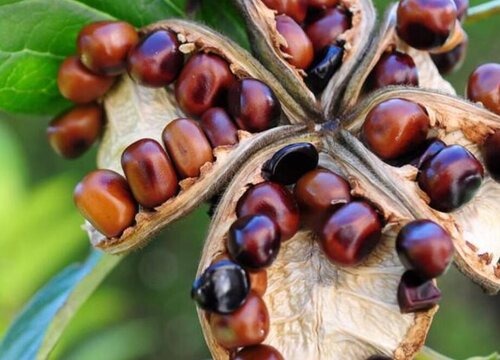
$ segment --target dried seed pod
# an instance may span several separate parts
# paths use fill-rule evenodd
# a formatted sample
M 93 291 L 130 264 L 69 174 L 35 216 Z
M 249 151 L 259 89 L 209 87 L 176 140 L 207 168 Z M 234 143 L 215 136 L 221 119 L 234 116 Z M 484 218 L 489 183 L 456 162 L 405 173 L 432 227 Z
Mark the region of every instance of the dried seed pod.
M 47 129 L 47 136 L 50 144 L 56 153 L 64 157 L 70 159 L 77 158 L 87 151 L 94 143 L 101 134 L 103 123 L 103 112 L 101 106 L 93 104 L 76 106 L 60 115 L 52 121 Z

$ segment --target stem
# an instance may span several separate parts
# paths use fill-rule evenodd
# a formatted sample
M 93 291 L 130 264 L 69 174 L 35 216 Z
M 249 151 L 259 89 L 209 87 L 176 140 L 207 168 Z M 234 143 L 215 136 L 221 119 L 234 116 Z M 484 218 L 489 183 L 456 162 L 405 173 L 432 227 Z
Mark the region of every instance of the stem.
M 424 347 L 419 353 L 416 358 L 416 360 L 454 360 L 441 354 L 427 347 Z
M 469 8 L 465 22 L 468 24 L 474 23 L 480 20 L 485 19 L 497 14 L 500 14 L 500 0 L 492 0 L 482 4 Z

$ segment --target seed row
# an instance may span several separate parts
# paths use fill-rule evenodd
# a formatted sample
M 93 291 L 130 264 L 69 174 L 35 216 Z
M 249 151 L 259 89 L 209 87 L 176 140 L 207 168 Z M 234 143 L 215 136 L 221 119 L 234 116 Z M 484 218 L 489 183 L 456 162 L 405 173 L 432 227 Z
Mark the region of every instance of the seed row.
M 65 157 L 74 158 L 86 151 L 99 136 L 103 125 L 103 111 L 97 101 L 112 85 L 115 77 L 128 71 L 133 80 L 144 86 L 159 88 L 174 84 L 175 97 L 181 110 L 192 118 L 180 118 L 170 121 L 163 130 L 162 137 L 164 147 L 154 139 L 141 139 L 128 146 L 122 154 L 121 163 L 125 178 L 111 170 L 97 170 L 85 177 L 75 189 L 75 202 L 84 217 L 99 231 L 108 237 L 117 237 L 127 228 L 133 225 L 140 205 L 145 210 L 155 209 L 178 193 L 180 179 L 199 177 L 202 165 L 214 162 L 213 149 L 222 146 L 233 146 L 239 142 L 238 130 L 253 132 L 263 131 L 276 124 L 281 115 L 281 105 L 272 90 L 264 83 L 256 79 L 246 78 L 239 79 L 233 74 L 227 61 L 216 54 L 200 52 L 193 53 L 186 62 L 175 34 L 167 30 L 157 30 L 141 39 L 133 27 L 126 23 L 105 21 L 89 24 L 82 29 L 77 40 L 78 56 L 72 56 L 62 63 L 59 73 L 58 82 L 62 95 L 79 104 L 53 121 L 48 128 L 49 140 L 56 151 Z
M 269 314 L 262 298 L 267 286 L 267 269 L 276 259 L 282 242 L 290 240 L 298 231 L 301 223 L 316 234 L 320 245 L 328 259 L 339 266 L 356 266 L 366 259 L 381 239 L 383 221 L 377 211 L 363 199 L 352 198 L 350 184 L 342 177 L 329 170 L 318 167 L 319 154 L 316 148 L 310 143 L 295 143 L 281 149 L 262 165 L 262 177 L 266 180 L 248 188 L 237 202 L 235 207 L 236 219 L 230 227 L 225 240 L 225 252 L 214 259 L 210 265 L 193 284 L 192 296 L 200 308 L 204 310 L 214 336 L 219 345 L 232 352 L 234 358 L 249 359 L 265 339 L 269 331 Z M 271 356 L 282 359 L 277 350 L 271 347 L 258 348 L 262 357 Z M 292 191 L 286 186 L 295 184 Z

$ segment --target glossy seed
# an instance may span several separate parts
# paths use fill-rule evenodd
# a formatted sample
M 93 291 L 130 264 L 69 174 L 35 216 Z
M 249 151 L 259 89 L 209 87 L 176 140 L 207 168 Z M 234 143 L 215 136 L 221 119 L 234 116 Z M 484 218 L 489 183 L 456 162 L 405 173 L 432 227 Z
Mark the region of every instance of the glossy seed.
M 251 286 L 251 290 L 255 292 L 257 294 L 262 297 L 266 292 L 268 283 L 268 279 L 267 270 L 263 269 L 258 271 L 253 271 L 249 273 L 250 280 Z
M 305 19 L 307 12 L 307 8 L 308 4 L 307 0 L 262 0 L 266 6 L 272 9 L 277 11 L 278 14 L 282 15 L 286 15 L 294 19 L 298 24 L 302 23 Z
M 308 0 L 307 2 L 309 6 L 316 8 L 323 9 L 330 8 L 335 6 L 338 4 L 339 0 Z
M 82 28 L 77 39 L 77 51 L 81 61 L 90 70 L 95 73 L 103 75 L 118 75 L 126 72 L 126 66 L 127 56 L 130 50 L 138 43 L 139 39 L 138 33 L 132 25 L 122 21 L 100 21 L 89 24 Z
M 130 187 L 135 198 L 139 204 L 146 208 L 151 209 L 160 205 L 172 197 L 177 193 L 178 185 L 177 176 L 173 165 L 168 155 L 159 143 L 152 139 L 142 139 L 128 146 L 123 153 L 121 159 L 121 164 Z
M 400 259 L 406 269 L 415 271 L 422 279 L 431 279 L 442 275 L 448 268 L 452 260 L 454 252 L 454 246 L 451 238 L 448 232 L 439 225 L 429 220 L 418 220 L 409 223 L 402 228 L 397 236 L 396 245 L 396 249 Z
M 248 78 L 234 83 L 229 92 L 228 99 L 228 113 L 233 117 L 239 128 L 251 132 L 258 132 L 266 130 L 275 125 L 279 120 L 281 113 L 281 105 L 271 88 L 261 81 L 254 79 Z
M 406 271 L 402 277 L 398 288 L 397 297 L 401 313 L 410 313 L 414 312 L 425 311 L 431 308 L 437 304 L 441 298 L 441 293 L 432 280 L 423 281 L 416 274 L 411 271 Z
M 173 161 L 178 173 L 181 178 L 196 177 L 200 176 L 200 168 L 205 164 L 213 161 L 212 149 L 208 140 L 198 125 L 194 120 L 184 118 L 180 118 L 172 121 L 166 126 L 162 134 L 163 141 L 167 150 Z
M 286 42 L 286 45 L 281 46 L 282 51 L 291 56 L 286 59 L 289 63 L 299 69 L 307 69 L 311 64 L 313 62 L 314 56 L 313 44 L 302 28 L 291 18 L 285 15 L 280 15 L 276 17 L 276 30 L 282 35 Z
M 243 348 L 236 353 L 230 360 L 285 360 L 281 354 L 278 350 L 273 347 L 268 345 L 260 344 L 261 345 L 256 345 Z
M 470 201 L 479 189 L 483 179 L 484 170 L 480 162 L 468 150 L 461 146 L 457 145 L 452 145 L 438 152 L 435 156 L 424 163 L 421 168 L 417 178 L 418 183 L 420 187 L 430 198 L 430 206 L 439 211 L 446 212 L 454 211 Z
M 307 72 L 307 76 L 304 80 L 309 89 L 316 94 L 321 93 L 326 87 L 329 81 L 342 64 L 342 60 L 344 52 L 342 47 L 337 45 L 329 45 L 320 54 L 316 56 L 316 61 Z
M 362 262 L 373 250 L 380 241 L 381 235 L 382 225 L 376 212 L 371 206 L 363 202 L 352 202 L 345 205 L 333 213 L 326 221 L 320 233 L 320 243 L 327 257 L 332 262 L 344 266 L 354 266 Z
M 422 154 L 415 159 L 415 160 L 412 164 L 416 166 L 416 167 L 420 169 L 426 161 L 430 160 L 431 159 L 439 152 L 445 148 L 446 148 L 446 144 L 442 141 L 438 139 L 434 138 L 427 140 L 427 145 L 424 150 Z
M 164 30 L 160 30 L 152 33 L 146 37 L 129 52 L 127 69 L 130 75 L 135 81 L 145 86 L 154 87 L 163 87 L 172 83 L 178 76 L 184 64 L 184 57 L 179 48 L 179 43 L 175 34 L 169 31 Z
M 111 87 L 114 82 L 114 78 L 105 76 L 96 75 L 83 66 L 76 56 L 70 56 L 61 65 L 59 69 L 57 80 L 58 87 L 60 92 L 63 97 L 76 103 L 81 104 L 92 102 L 103 96 Z
M 500 181 L 500 130 L 496 131 L 488 137 L 483 145 L 483 154 L 485 165 L 492 178 L 496 180 L 496 181 Z
M 226 315 L 216 314 L 212 314 L 209 321 L 212 332 L 216 341 L 223 347 L 227 349 L 236 349 L 240 347 L 255 345 L 259 344 L 265 340 L 269 331 L 269 314 L 264 302 L 259 296 L 254 293 L 250 292 L 246 301 L 241 307 L 234 312 Z
M 232 261 L 226 260 L 221 260 L 210 266 L 204 271 L 200 277 L 195 280 L 191 292 L 191 296 L 196 302 L 200 308 L 213 313 L 224 314 L 229 314 L 234 312 L 244 304 L 249 294 L 250 286 L 248 275 L 244 269 Z
M 315 146 L 310 143 L 295 143 L 284 147 L 275 153 L 272 158 L 265 162 L 262 168 L 262 174 L 263 178 L 269 181 L 276 182 L 285 185 L 289 185 L 295 183 L 301 176 L 317 167 L 319 159 L 319 155 Z
M 230 145 L 234 145 L 238 143 L 238 129 L 224 108 L 216 107 L 218 108 L 212 108 L 203 114 L 200 124 L 205 134 L 209 140 L 213 148 L 220 146 Z
M 109 238 L 120 236 L 124 230 L 133 224 L 137 210 L 137 206 L 129 187 L 124 177 L 114 171 L 108 170 L 97 170 L 88 174 L 76 187 L 74 193 L 74 200 L 77 207 L 83 216 L 100 232 Z
M 362 138 L 367 146 L 378 156 L 384 160 L 393 160 L 408 154 L 415 150 L 425 142 L 430 126 L 430 120 L 425 109 L 417 103 L 403 99 L 389 99 L 376 105 L 367 115 L 361 131 Z
M 98 104 L 89 104 L 76 106 L 54 119 L 49 125 L 47 130 L 47 134 L 49 142 L 54 151 L 63 157 L 70 159 L 76 158 L 80 156 L 88 150 L 100 136 L 103 125 L 103 110 Z
M 206 111 L 213 107 L 223 105 L 229 88 L 235 80 L 227 62 L 219 56 L 212 54 L 197 53 L 190 58 L 183 68 L 176 82 L 175 89 L 175 93 L 177 101 L 180 107 L 187 115 L 200 116 Z
M 247 190 L 243 196 L 239 200 L 236 207 L 236 212 L 238 217 L 261 214 L 269 216 L 279 227 L 282 241 L 288 240 L 298 231 L 300 223 L 299 211 L 296 203 L 292 195 L 287 188 L 276 183 L 268 182 L 264 182 L 254 186 Z
M 334 210 L 351 201 L 350 186 L 348 182 L 340 176 L 326 169 L 316 169 L 309 172 L 299 179 L 294 189 L 294 196 L 300 209 L 302 221 L 309 228 L 315 230 L 319 229 L 328 215 Z
M 318 54 L 328 46 L 336 43 L 339 36 L 351 27 L 351 16 L 347 11 L 338 7 L 337 7 L 326 10 L 323 15 L 306 27 L 306 33 L 313 45 L 315 53 Z
M 464 32 L 465 39 L 453 49 L 447 52 L 435 54 L 431 54 L 431 58 L 441 74 L 449 74 L 459 69 L 462 65 L 467 55 L 468 41 L 467 34 L 466 36 Z
M 475 69 L 468 79 L 467 92 L 467 97 L 474 102 L 480 102 L 485 107 L 496 114 L 500 115 L 500 64 L 494 63 L 488 63 L 480 66 Z
M 238 218 L 230 227 L 227 239 L 226 246 L 228 252 L 233 260 L 245 268 L 251 270 L 258 270 L 270 266 L 277 256 L 280 248 L 280 234 L 278 226 L 272 219 L 265 215 L 251 215 Z
M 367 81 L 369 90 L 373 90 L 391 85 L 395 85 L 418 86 L 418 71 L 412 57 L 399 51 L 394 50 L 392 51 L 388 51 L 383 54 L 371 72 Z

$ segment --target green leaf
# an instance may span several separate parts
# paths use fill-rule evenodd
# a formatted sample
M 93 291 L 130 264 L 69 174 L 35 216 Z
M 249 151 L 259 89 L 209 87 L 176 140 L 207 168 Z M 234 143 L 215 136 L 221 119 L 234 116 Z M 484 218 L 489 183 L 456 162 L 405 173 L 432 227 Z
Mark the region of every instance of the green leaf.
M 75 39 L 82 26 L 93 21 L 111 19 L 124 19 L 139 27 L 171 16 L 182 16 L 186 0 L 51 0 L 0 0 L 0 82 L 0 109 L 10 112 L 42 115 L 43 114 L 55 114 L 70 104 L 59 95 L 56 82 L 57 71 L 60 63 L 67 56 L 75 52 Z
M 0 358 L 4 360 L 43 359 L 47 358 L 68 323 L 82 304 L 87 299 L 106 276 L 119 262 L 123 257 L 105 255 L 94 250 L 83 264 L 70 266 L 55 277 L 35 295 L 11 326 L 0 345 Z

